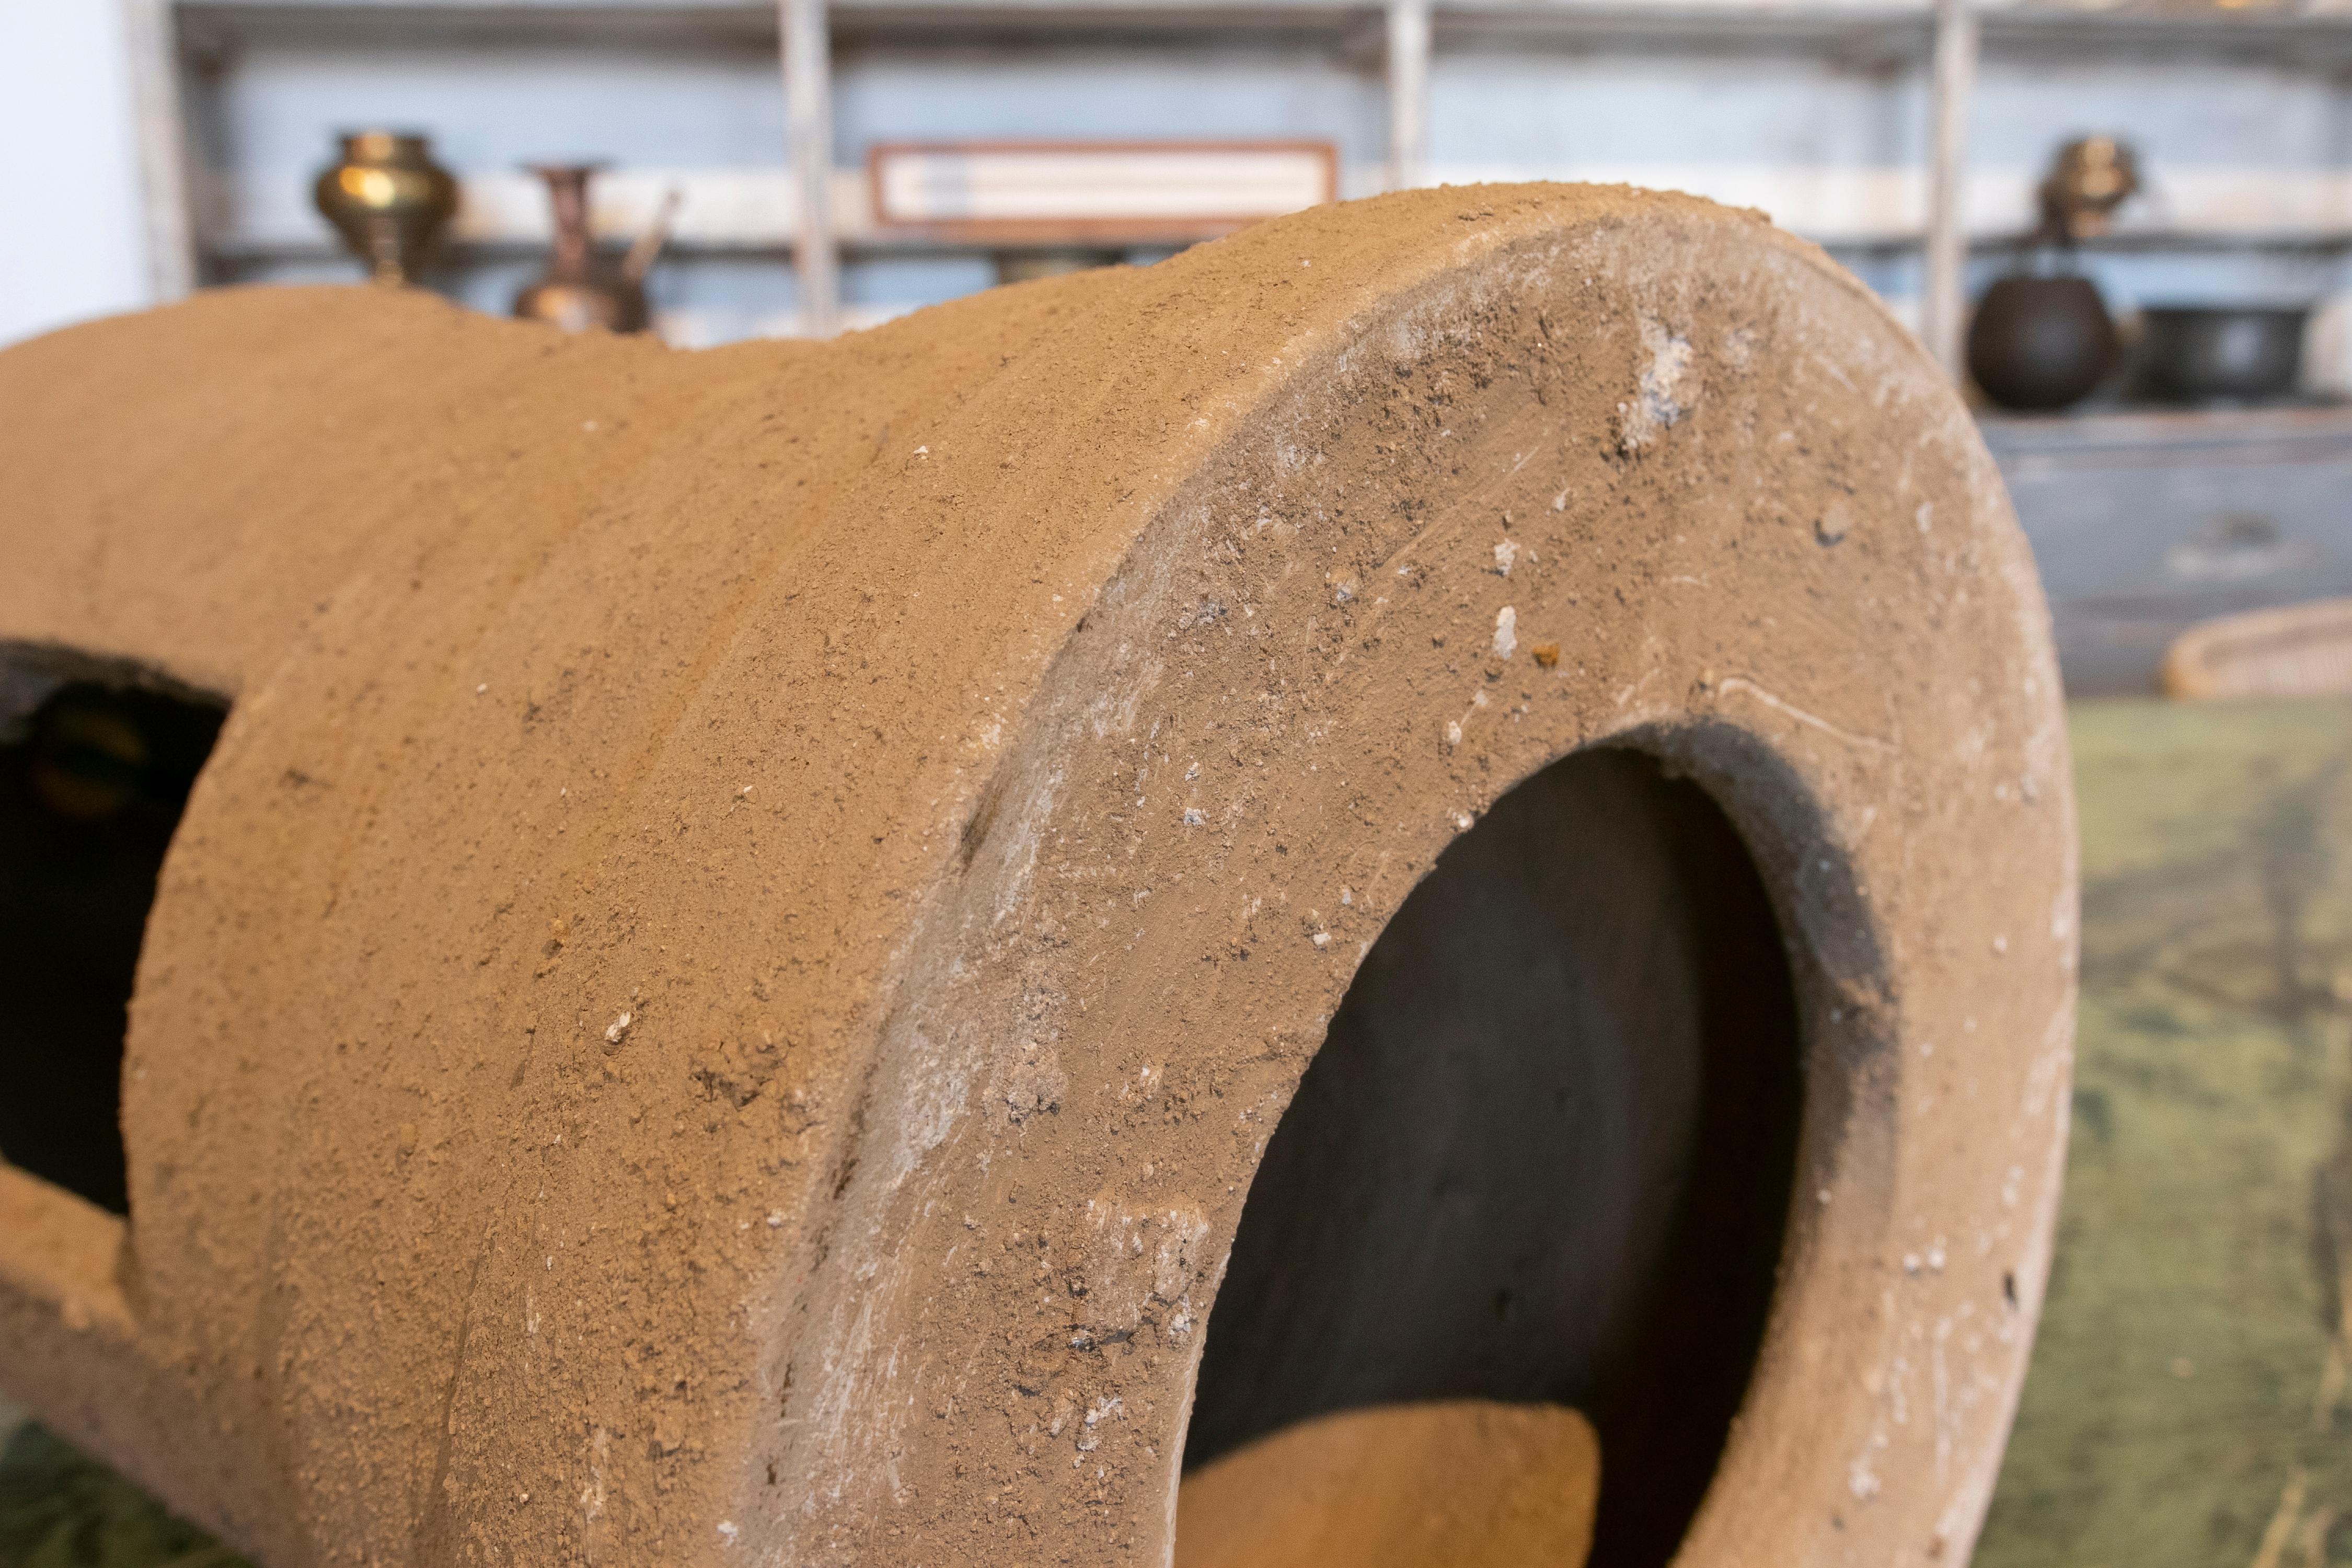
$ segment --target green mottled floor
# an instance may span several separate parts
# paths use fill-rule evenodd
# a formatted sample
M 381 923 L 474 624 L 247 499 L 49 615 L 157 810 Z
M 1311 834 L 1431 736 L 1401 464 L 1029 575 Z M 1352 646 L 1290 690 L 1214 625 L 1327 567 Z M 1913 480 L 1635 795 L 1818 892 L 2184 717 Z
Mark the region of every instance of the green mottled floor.
M 2347 1399 L 2338 1261 L 2352 1274 L 2352 703 L 2315 702 L 2188 707 L 2117 701 L 2077 706 L 2073 718 L 2084 836 L 2084 952 L 2073 1152 L 2049 1304 L 2008 1460 L 1977 1559 L 1979 1568 L 2312 1568 L 2352 1562 L 2352 1402 Z M 166 1518 L 125 1484 L 28 1426 L 0 1455 L 0 1568 L 231 1568 L 236 1560 Z
M 17 1427 L 0 1457 L 0 1568 L 243 1568 L 243 1561 L 200 1532 L 173 1519 L 129 1483 L 69 1449 L 35 1426 Z
M 2352 1415 L 2343 1398 L 2338 1266 L 2352 1268 L 2352 1156 L 2346 1152 L 2352 971 L 2352 704 L 2333 701 L 2183 707 L 2140 701 L 2079 706 L 2073 722 L 2084 846 L 2084 963 L 2073 1141 L 2053 1283 L 2017 1426 L 1977 1562 L 1983 1568 L 2153 1568 L 2352 1563 Z

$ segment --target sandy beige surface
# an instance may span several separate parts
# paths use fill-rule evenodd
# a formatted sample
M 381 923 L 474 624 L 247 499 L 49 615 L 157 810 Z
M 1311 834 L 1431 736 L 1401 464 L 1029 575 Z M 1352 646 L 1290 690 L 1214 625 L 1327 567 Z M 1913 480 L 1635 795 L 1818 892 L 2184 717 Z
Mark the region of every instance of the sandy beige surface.
M 1318 1417 L 1235 1450 L 1187 1477 L 1179 1498 L 1176 1568 L 1482 1568 L 1505 1563 L 1580 1568 L 1588 1552 L 1602 1468 L 1598 1442 L 1582 1416 L 1560 1407 L 1466 1401 L 1381 1407 Z
M 343 1562 L 1155 1562 L 1167 1546 L 1192 1373 L 1256 1162 L 1365 952 L 1441 854 L 1514 787 L 1580 747 L 1630 746 L 1719 802 L 1770 890 L 1808 1057 L 1794 1205 L 1775 1313 L 1690 1562 L 1883 1560 L 1966 1545 L 1990 1477 L 2040 1294 L 2061 1141 L 2074 941 L 2065 742 L 2032 567 L 1970 420 L 1906 331 L 1824 256 L 1748 216 L 1678 196 L 1540 185 L 1415 193 L 1272 221 L 1164 263 L 999 290 L 845 340 L 688 353 L 483 320 L 429 299 L 352 290 L 226 291 L 0 353 L 0 645 L 170 677 L 236 704 L 165 864 L 131 1012 L 126 1087 L 131 1225 L 0 1181 L 0 1232 L 60 1240 L 0 1258 L 0 1378 L 59 1429 L 277 1568 Z M 1919 1423 L 1929 1352 L 1968 1401 Z

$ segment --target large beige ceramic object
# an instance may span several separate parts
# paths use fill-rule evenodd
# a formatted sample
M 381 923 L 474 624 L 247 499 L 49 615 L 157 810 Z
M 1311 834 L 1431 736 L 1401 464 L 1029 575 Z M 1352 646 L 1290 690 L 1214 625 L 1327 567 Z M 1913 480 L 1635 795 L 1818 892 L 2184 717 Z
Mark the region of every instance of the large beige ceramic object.
M 2074 832 L 2056 676 L 2031 560 L 1970 418 L 1906 332 L 1822 254 L 1742 212 L 1621 190 L 1524 187 L 1422 192 L 1274 221 L 1149 269 L 1097 271 L 992 293 L 839 342 L 691 353 L 495 321 L 387 290 L 227 291 L 0 353 L 0 640 L 18 657 L 167 679 L 235 704 L 167 858 L 141 961 L 125 1070 L 131 1221 L 0 1171 L 0 1388 L 268 1563 L 1165 1563 L 1181 1463 L 1323 1412 L 1410 1398 L 1544 1399 L 1592 1413 L 1605 1465 L 1594 1562 L 1707 1565 L 1959 1562 L 1974 1538 L 2027 1357 L 2062 1162 L 2073 991 Z
M 1601 1469 L 1595 1437 L 1582 1416 L 1556 1405 L 1447 1400 L 1351 1409 L 1305 1420 L 1222 1457 L 1185 1478 L 1180 1495 L 1177 1568 L 1487 1568 L 1496 1563 L 1580 1568 L 1590 1549 Z

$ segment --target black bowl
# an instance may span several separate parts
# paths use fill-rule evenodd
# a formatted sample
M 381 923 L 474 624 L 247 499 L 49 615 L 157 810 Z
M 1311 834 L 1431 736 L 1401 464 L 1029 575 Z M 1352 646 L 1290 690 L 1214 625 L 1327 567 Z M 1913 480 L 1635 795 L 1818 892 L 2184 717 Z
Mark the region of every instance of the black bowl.
M 2139 377 L 2149 395 L 2175 402 L 2248 401 L 2284 396 L 2296 390 L 2309 306 L 2291 307 L 2150 307 L 2144 310 L 2145 333 L 2140 353 Z

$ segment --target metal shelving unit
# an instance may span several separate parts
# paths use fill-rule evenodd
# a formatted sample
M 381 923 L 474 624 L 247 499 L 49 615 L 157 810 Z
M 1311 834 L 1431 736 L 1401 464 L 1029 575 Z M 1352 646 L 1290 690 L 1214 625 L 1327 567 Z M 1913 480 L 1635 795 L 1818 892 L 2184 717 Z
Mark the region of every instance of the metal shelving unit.
M 1968 105 L 1979 57 L 2095 60 L 2193 51 L 2335 70 L 2352 67 L 2352 15 L 2215 10 L 2210 16 L 1951 0 L 1664 0 L 1654 5 L 1610 0 L 1266 0 L 1255 5 L 1171 0 L 131 0 L 153 253 L 162 258 L 159 293 L 182 293 L 199 277 L 200 253 L 230 259 L 298 255 L 320 243 L 287 234 L 199 235 L 190 215 L 187 139 L 180 90 L 191 58 L 223 58 L 256 43 L 321 47 L 470 43 L 620 43 L 775 50 L 790 123 L 774 171 L 742 176 L 763 184 L 730 209 L 757 215 L 734 232 L 682 234 L 686 252 L 793 256 L 808 328 L 829 331 L 837 318 L 843 253 L 921 252 L 925 242 L 876 235 L 865 219 L 856 174 L 835 167 L 830 104 L 835 51 L 902 42 L 1097 42 L 1141 47 L 1223 37 L 1318 43 L 1385 77 L 1386 166 L 1352 187 L 1412 185 L 1428 179 L 1431 58 L 1442 50 L 1541 39 L 1581 49 L 1813 53 L 1886 70 L 1929 70 L 1931 131 L 1926 224 L 1821 237 L 1850 249 L 1924 248 L 1923 335 L 1947 364 L 1957 364 L 1963 269 L 1969 252 L 2003 240 L 1964 226 Z M 2333 249 L 2352 245 L 2352 210 L 2344 220 L 2282 230 L 2155 227 L 2117 237 L 2113 245 Z M 460 254 L 503 255 L 530 244 L 527 234 L 486 233 L 460 245 Z

